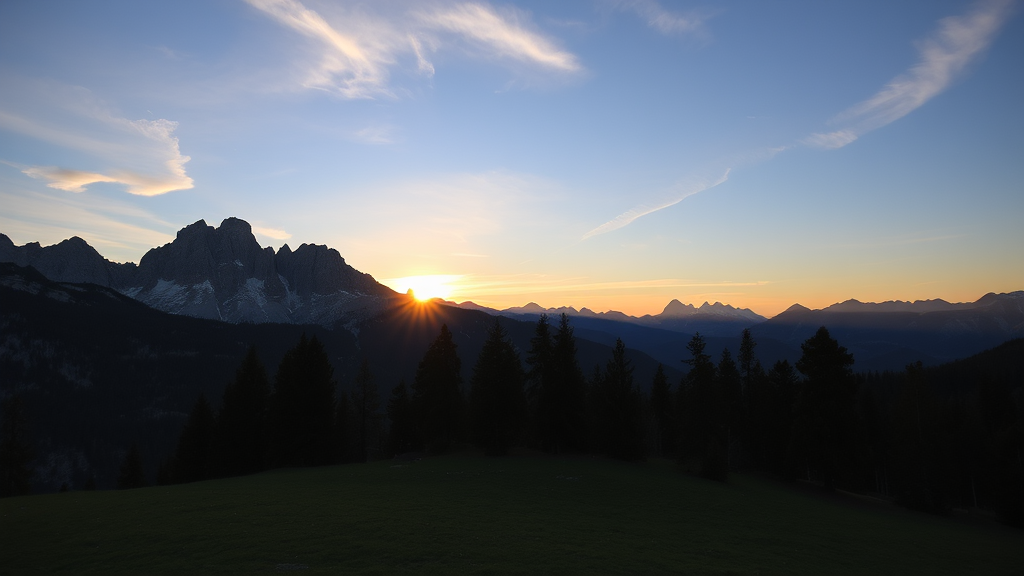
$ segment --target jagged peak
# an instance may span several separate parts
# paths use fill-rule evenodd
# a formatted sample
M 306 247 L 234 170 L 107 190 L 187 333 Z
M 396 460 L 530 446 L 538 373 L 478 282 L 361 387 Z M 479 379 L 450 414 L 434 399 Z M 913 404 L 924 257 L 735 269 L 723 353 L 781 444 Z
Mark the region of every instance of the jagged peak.
M 251 235 L 252 233 L 251 225 L 247 222 L 241 219 L 234 217 L 228 217 L 222 221 L 218 229 L 222 231 L 229 232 L 243 233 Z
M 788 313 L 792 313 L 809 312 L 810 309 L 797 303 L 795 303 L 784 311 L 783 314 Z

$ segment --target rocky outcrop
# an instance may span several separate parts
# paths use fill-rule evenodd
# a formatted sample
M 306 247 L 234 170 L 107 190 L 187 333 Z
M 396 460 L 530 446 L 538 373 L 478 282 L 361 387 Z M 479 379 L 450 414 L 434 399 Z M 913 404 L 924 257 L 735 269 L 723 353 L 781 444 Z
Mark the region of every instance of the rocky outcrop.
M 387 307 L 397 294 L 365 274 L 349 266 L 337 251 L 322 245 L 304 244 L 293 252 L 286 244 L 277 254 L 271 247 L 263 248 L 257 242 L 248 223 L 236 218 L 227 218 L 216 228 L 201 220 L 180 230 L 174 241 L 146 252 L 138 265 L 113 263 L 106 260 L 82 239 L 75 237 L 54 246 L 40 247 L 37 243 L 15 246 L 6 236 L 0 235 L 0 260 L 33 267 L 49 279 L 60 282 L 91 283 L 112 288 L 160 310 L 176 314 L 238 322 L 314 323 L 329 326 L 366 316 Z

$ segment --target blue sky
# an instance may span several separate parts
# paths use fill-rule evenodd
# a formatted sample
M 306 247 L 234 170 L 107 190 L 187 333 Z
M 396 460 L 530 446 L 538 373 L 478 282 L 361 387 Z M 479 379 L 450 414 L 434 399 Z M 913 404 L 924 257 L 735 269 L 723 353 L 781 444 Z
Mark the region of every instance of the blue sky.
M 1021 2 L 570 2 L 319 2 L 312 0 L 210 0 L 199 2 L 3 2 L 0 13 L 0 229 L 18 244 L 82 236 L 111 260 L 134 261 L 191 222 L 237 216 L 250 222 L 263 245 L 318 243 L 335 247 L 357 268 L 400 288 L 403 276 L 435 276 L 451 297 L 504 308 L 529 302 L 655 314 L 672 298 L 694 303 L 722 301 L 772 316 L 795 302 L 816 308 L 849 298 L 871 301 L 941 298 L 957 302 L 1024 287 L 1024 21 Z

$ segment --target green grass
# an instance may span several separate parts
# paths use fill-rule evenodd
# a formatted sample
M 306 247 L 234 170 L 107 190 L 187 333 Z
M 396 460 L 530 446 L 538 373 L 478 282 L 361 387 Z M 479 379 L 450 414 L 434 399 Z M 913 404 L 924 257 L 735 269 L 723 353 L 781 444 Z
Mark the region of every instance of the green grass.
M 403 464 L 389 462 L 300 470 L 281 470 L 248 477 L 128 491 L 76 492 L 0 500 L 0 573 L 17 574 L 41 572 L 102 573 L 254 573 L 306 566 L 308 573 L 524 573 L 873 574 L 1020 574 L 1024 564 L 1024 533 L 995 526 L 977 526 L 885 507 L 860 507 L 808 496 L 771 482 L 735 474 L 727 485 L 684 476 L 668 461 L 634 465 L 595 459 L 565 459 L 531 456 L 496 459 L 468 456 L 450 456 Z

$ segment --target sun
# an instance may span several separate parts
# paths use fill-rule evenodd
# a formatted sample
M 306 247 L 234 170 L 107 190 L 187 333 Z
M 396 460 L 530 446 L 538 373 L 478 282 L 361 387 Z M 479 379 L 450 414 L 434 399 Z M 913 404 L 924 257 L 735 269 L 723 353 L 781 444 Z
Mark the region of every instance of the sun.
M 459 279 L 459 275 L 418 275 L 384 280 L 381 282 L 400 293 L 407 293 L 411 291 L 413 296 L 420 301 L 426 301 L 436 298 L 448 299 L 452 294 L 455 288 L 450 284 Z

